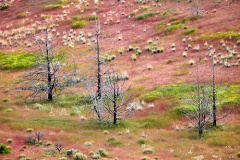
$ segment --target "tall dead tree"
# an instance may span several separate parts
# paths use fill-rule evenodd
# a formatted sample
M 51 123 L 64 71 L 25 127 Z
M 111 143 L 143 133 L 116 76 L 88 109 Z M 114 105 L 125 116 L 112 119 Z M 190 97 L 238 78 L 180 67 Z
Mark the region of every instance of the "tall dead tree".
M 63 53 L 60 54 L 52 43 L 52 36 L 49 34 L 52 32 L 50 32 L 52 28 L 47 24 L 43 30 L 42 33 L 43 33 L 43 37 L 39 38 L 41 37 L 34 36 L 34 42 L 37 46 L 39 50 L 39 54 L 36 59 L 36 68 L 35 68 L 31 71 L 27 73 L 23 76 L 25 83 L 27 87 L 24 87 L 25 90 L 29 90 L 33 92 L 27 97 L 35 98 L 38 97 L 40 98 L 45 97 L 50 101 L 54 100 L 53 99 L 54 93 L 56 93 L 56 91 L 60 91 L 66 88 L 74 83 L 78 83 L 80 79 L 78 78 L 74 69 L 73 70 L 68 72 L 62 70 L 63 65 L 66 58 L 65 54 Z
M 93 109 L 97 116 L 97 120 L 99 121 L 103 121 L 104 120 L 103 115 L 103 109 L 104 107 L 102 101 L 103 103 L 102 96 L 102 75 L 103 77 L 102 65 L 103 63 L 101 59 L 100 43 L 99 39 L 101 32 L 100 26 L 100 22 L 96 20 L 96 29 L 94 34 L 96 46 L 97 47 L 93 47 L 94 51 L 94 52 L 96 55 L 93 60 L 95 62 L 96 66 L 96 71 L 92 77 L 88 77 L 86 81 L 86 88 L 90 96 L 90 100 L 93 104 Z M 91 71 L 94 71 L 95 69 L 94 67 L 90 69 L 94 69 Z
M 130 86 L 125 89 L 125 78 L 123 81 L 117 72 L 107 73 L 104 79 L 105 83 L 104 88 L 104 92 L 105 100 L 106 106 L 105 104 L 106 109 L 110 115 L 111 115 L 113 120 L 113 124 L 117 124 L 119 119 L 122 118 L 124 118 L 131 115 L 132 111 L 126 110 L 126 107 L 132 97 L 132 95 L 128 95 L 128 99 L 127 96 L 127 92 L 129 91 L 130 87 Z

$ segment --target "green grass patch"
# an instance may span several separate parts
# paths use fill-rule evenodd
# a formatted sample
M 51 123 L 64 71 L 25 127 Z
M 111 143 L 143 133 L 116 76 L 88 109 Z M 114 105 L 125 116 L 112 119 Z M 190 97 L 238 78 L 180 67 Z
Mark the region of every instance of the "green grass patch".
M 138 15 L 136 17 L 135 16 L 136 20 L 141 20 L 151 17 L 155 15 L 158 15 L 160 13 L 156 12 L 149 12 L 145 13 Z
M 218 102 L 218 106 L 222 106 L 235 105 L 240 106 L 240 85 L 237 85 L 233 84 L 235 85 L 230 85 L 230 86 L 226 88 L 226 87 L 217 86 L 217 96 L 219 100 Z
M 199 37 L 199 40 L 213 40 L 225 38 L 231 38 L 229 37 L 233 38 L 240 39 L 240 32 L 231 31 L 227 31 L 225 32 L 209 33 L 204 34 Z
M 91 21 L 98 20 L 99 19 L 98 15 L 92 15 L 90 16 L 89 16 L 88 20 Z
M 3 52 L 5 53 L 0 53 L 0 68 L 3 69 L 9 69 L 13 70 L 24 69 L 29 68 L 35 65 L 36 61 L 37 54 L 31 54 L 23 53 L 17 54 L 13 52 Z
M 155 87 L 150 91 L 146 93 L 141 95 L 139 98 L 144 100 L 147 101 L 152 101 L 156 100 L 160 98 L 167 97 L 171 97 L 182 96 L 186 93 L 188 93 L 194 91 L 194 85 L 192 84 L 170 84 L 172 85 L 162 86 L 164 87 L 159 86 Z
M 62 8 L 62 4 L 52 4 L 50 5 L 44 6 L 44 10 L 54 10 L 61 9 Z
M 76 29 L 77 28 L 83 28 L 87 26 L 88 25 L 87 21 L 83 20 L 80 21 L 72 22 L 72 28 Z
M 24 18 L 28 16 L 28 13 L 26 12 L 22 12 L 16 15 L 18 16 L 17 17 L 15 17 L 19 19 Z
M 162 29 L 163 27 L 164 29 L 164 24 L 160 23 L 161 24 L 157 24 L 155 28 L 156 31 L 158 31 Z
M 136 142 L 141 145 L 148 143 L 147 142 L 147 141 L 143 139 L 141 139 Z
M 196 111 L 196 106 L 184 105 L 186 106 L 180 106 L 173 109 L 176 114 L 180 116 L 183 116 L 189 113 L 192 113 Z
M 187 35 L 191 34 L 196 33 L 198 29 L 196 28 L 190 28 L 192 29 L 188 29 L 184 31 L 184 34 Z

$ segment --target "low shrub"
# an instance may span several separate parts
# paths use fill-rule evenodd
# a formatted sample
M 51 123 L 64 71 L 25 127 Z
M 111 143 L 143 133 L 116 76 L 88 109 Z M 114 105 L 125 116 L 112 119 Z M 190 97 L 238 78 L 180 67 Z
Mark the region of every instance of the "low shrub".
M 77 28 L 83 28 L 87 26 L 88 25 L 87 21 L 83 20 L 81 21 L 77 21 L 72 23 L 72 28 L 76 29 Z
M 132 58 L 133 61 L 136 61 L 137 59 L 137 55 L 136 54 L 132 54 L 131 58 Z
M 3 143 L 0 147 L 0 154 L 9 154 L 11 151 L 11 149 L 4 144 Z
M 6 143 L 10 143 L 9 144 L 13 142 L 13 139 L 10 138 L 6 140 L 8 142 Z
M 146 147 L 148 148 L 144 148 L 142 152 L 144 154 L 153 154 L 153 148 L 151 147 Z
M 0 10 L 4 10 L 10 8 L 11 5 L 9 4 L 3 4 L 0 6 Z
M 37 143 L 37 139 L 32 135 L 31 135 L 27 136 L 27 137 L 24 142 L 25 144 L 30 145 L 35 145 Z
M 106 152 L 107 151 L 102 148 L 99 148 L 98 153 L 99 153 L 101 157 L 107 157 L 108 155 L 108 153 Z
M 27 127 L 26 132 L 33 132 L 34 131 L 33 128 L 28 128 Z

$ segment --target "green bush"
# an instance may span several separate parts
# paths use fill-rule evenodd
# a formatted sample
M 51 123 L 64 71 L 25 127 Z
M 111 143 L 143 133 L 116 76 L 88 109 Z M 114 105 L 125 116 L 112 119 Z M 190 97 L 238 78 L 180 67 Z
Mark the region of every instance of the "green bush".
M 87 157 L 82 153 L 75 153 L 73 156 L 73 160 L 87 160 Z
M 54 10 L 62 8 L 62 5 L 60 4 L 51 4 L 53 5 L 48 5 L 44 7 L 44 10 Z
M 4 10 L 10 8 L 10 4 L 3 4 L 0 6 L 0 10 Z
M 28 128 L 27 127 L 26 132 L 29 132 L 30 133 L 34 131 L 33 128 Z
M 80 21 L 77 21 L 72 23 L 72 28 L 76 29 L 77 28 L 83 28 L 89 24 L 84 20 Z
M 89 21 L 98 20 L 99 19 L 98 15 L 91 15 L 88 19 Z
M 13 111 L 13 110 L 9 108 L 10 109 L 6 109 L 7 114 L 8 113 L 12 113 Z
M 0 154 L 7 154 L 11 152 L 11 149 L 4 144 L 3 143 L 0 147 Z
M 136 20 L 141 20 L 145 19 L 149 17 L 151 17 L 160 13 L 156 12 L 148 12 L 146 13 L 141 14 L 137 16 L 136 15 Z

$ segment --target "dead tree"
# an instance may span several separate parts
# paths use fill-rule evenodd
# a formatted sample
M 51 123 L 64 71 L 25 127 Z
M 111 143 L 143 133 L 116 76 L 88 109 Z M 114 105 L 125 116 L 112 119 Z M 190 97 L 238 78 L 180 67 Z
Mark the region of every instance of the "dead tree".
M 185 115 L 194 126 L 198 129 L 198 133 L 201 138 L 202 135 L 206 124 L 208 124 L 212 117 L 212 110 L 211 103 L 212 105 L 211 93 L 211 89 L 206 84 L 200 83 L 199 79 L 198 66 L 197 68 L 197 72 L 196 91 L 191 96 L 188 103 L 192 106 L 192 110 L 186 113 L 185 114 Z
M 86 88 L 90 96 L 90 100 L 93 104 L 93 109 L 97 116 L 97 120 L 99 121 L 103 121 L 104 117 L 103 119 L 104 110 L 103 112 L 104 106 L 103 108 L 102 91 L 102 77 L 104 73 L 103 74 L 102 67 L 103 63 L 101 59 L 100 43 L 99 38 L 101 33 L 100 26 L 100 22 L 96 20 L 96 26 L 95 35 L 94 33 L 95 39 L 96 47 L 93 47 L 96 56 L 93 61 L 96 62 L 96 72 L 93 77 L 88 77 L 86 81 Z M 94 66 L 93 69 L 94 70 L 95 70 Z
M 47 24 L 45 28 L 44 28 L 42 32 L 44 36 L 44 37 L 40 38 L 35 36 L 34 39 L 35 43 L 39 49 L 39 54 L 36 59 L 36 67 L 31 71 L 27 73 L 23 76 L 23 78 L 27 87 L 24 87 L 24 90 L 29 90 L 33 92 L 27 97 L 35 98 L 37 97 L 41 98 L 46 96 L 47 100 L 52 101 L 53 99 L 54 93 L 55 93 L 64 89 L 71 85 L 73 85 L 74 82 L 78 83 L 79 82 L 79 78 L 77 78 L 76 71 L 73 69 L 72 71 L 68 72 L 63 71 L 62 68 L 64 64 L 65 59 L 67 58 L 64 53 L 58 53 L 58 52 L 55 45 L 52 45 L 52 36 L 49 34 L 52 32 L 50 32 L 52 28 Z
M 123 81 L 117 72 L 107 73 L 104 79 L 105 83 L 104 88 L 105 105 L 106 109 L 110 115 L 111 115 L 113 120 L 113 124 L 117 124 L 119 119 L 122 118 L 126 117 L 130 115 L 132 111 L 130 111 L 126 110 L 126 107 L 132 97 L 132 95 L 128 95 L 128 99 L 127 96 L 127 92 L 129 91 L 130 87 L 130 86 L 125 89 L 125 91 L 124 92 L 125 84 L 125 78 Z

